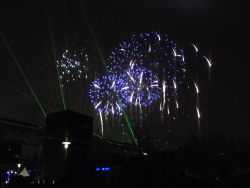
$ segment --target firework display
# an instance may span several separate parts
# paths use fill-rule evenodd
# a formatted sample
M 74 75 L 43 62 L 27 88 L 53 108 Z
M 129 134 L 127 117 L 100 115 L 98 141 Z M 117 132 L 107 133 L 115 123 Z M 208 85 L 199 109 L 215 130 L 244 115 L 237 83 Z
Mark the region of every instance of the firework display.
M 92 115 L 87 108 L 89 105 L 89 100 L 84 96 L 87 96 L 90 83 L 94 78 L 94 73 L 99 70 L 94 66 L 98 64 L 101 68 L 101 61 L 97 59 L 97 53 L 93 43 L 87 40 L 82 40 L 74 38 L 63 43 L 68 45 L 59 45 L 55 46 L 56 51 L 57 53 L 57 57 L 56 64 L 59 75 L 60 82 L 65 101 L 65 105 L 67 109 L 71 109 L 85 114 Z
M 89 43 L 83 43 L 78 48 L 76 42 L 73 42 L 73 47 L 60 49 L 61 56 L 57 61 L 57 66 L 64 94 L 68 100 L 77 94 L 75 90 L 81 90 L 78 94 L 82 97 L 88 95 L 87 99 L 92 105 L 93 109 L 92 116 L 98 120 L 94 125 L 95 134 L 102 138 L 131 144 L 144 147 L 167 148 L 171 139 L 175 141 L 187 131 L 187 123 L 194 119 L 198 120 L 198 127 L 200 116 L 198 92 L 199 94 L 198 81 L 195 66 L 196 62 L 189 66 L 185 59 L 184 51 L 175 43 L 169 39 L 167 35 L 163 35 L 157 32 L 151 32 L 138 35 L 133 35 L 131 39 L 118 45 L 118 47 L 112 50 L 106 61 L 105 74 L 102 76 L 95 67 L 99 62 L 93 59 L 93 53 L 89 53 Z M 75 110 L 77 105 L 80 113 L 87 113 L 81 110 L 81 106 L 87 104 L 86 100 L 85 103 L 74 104 L 71 109 Z M 196 54 L 198 50 L 194 44 L 190 44 Z M 211 65 L 210 61 L 204 56 L 203 56 L 206 61 Z M 74 103 L 69 102 L 70 105 Z
M 159 131 L 170 137 L 177 128 L 180 131 L 187 131 L 187 125 L 180 125 L 182 121 L 187 123 L 188 119 L 192 118 L 192 114 L 196 114 L 195 118 L 200 118 L 198 99 L 198 87 L 195 70 L 189 67 L 185 60 L 184 51 L 169 39 L 167 35 L 162 35 L 157 32 L 152 32 L 138 35 L 133 35 L 131 39 L 126 42 L 121 43 L 118 47 L 113 50 L 107 60 L 107 75 L 92 82 L 89 95 L 101 121 L 101 133 L 104 138 L 115 138 L 111 135 L 125 134 L 124 131 L 119 131 L 120 125 L 127 125 L 127 134 L 132 135 L 128 142 L 146 146 L 146 142 L 158 145 L 157 142 L 163 142 L 168 145 L 168 138 L 164 141 L 159 139 Z M 193 44 L 189 45 L 193 47 L 197 53 L 198 51 L 197 47 Z M 110 129 L 116 130 L 114 133 Z
M 178 109 L 178 104 L 176 100 L 178 85 L 182 83 L 182 81 L 185 77 L 185 62 L 183 58 L 183 51 L 177 48 L 177 45 L 168 39 L 167 35 L 160 36 L 160 34 L 156 32 L 148 33 L 137 36 L 134 35 L 129 42 L 120 44 L 119 48 L 114 50 L 108 60 L 109 66 L 109 73 L 118 77 L 124 77 L 124 81 L 127 85 L 126 91 L 135 85 L 134 83 L 138 83 L 135 87 L 137 90 L 129 93 L 130 98 L 135 98 L 134 101 L 142 100 L 139 96 L 143 95 L 144 97 L 146 92 L 142 92 L 144 88 L 147 92 L 149 97 L 145 97 L 142 101 L 143 104 L 147 103 L 151 104 L 154 99 L 161 99 L 161 108 L 163 110 L 167 106 L 170 101 L 173 101 Z M 136 72 L 134 76 L 130 74 L 131 71 Z M 133 104 L 138 104 L 138 102 L 134 102 Z M 149 71 L 145 74 L 146 70 Z
M 93 52 L 94 48 L 90 41 L 86 40 L 78 40 L 74 39 L 69 45 L 60 46 L 56 47 L 58 48 L 59 59 L 57 61 L 57 65 L 60 71 L 60 79 L 63 79 L 65 83 L 66 82 L 70 82 L 80 80 L 82 77 L 86 79 L 87 78 L 92 75 L 92 71 L 90 71 L 93 65 L 95 60 L 95 56 L 93 56 Z
M 85 70 L 85 76 L 87 79 L 87 73 L 86 75 L 87 70 L 86 65 L 81 65 L 82 63 L 82 61 L 78 61 L 71 58 L 73 57 L 67 57 L 68 53 L 68 50 L 65 50 L 65 53 L 63 53 L 62 58 L 63 59 L 59 61 L 59 60 L 57 61 L 58 67 L 60 67 L 62 76 L 61 74 L 60 79 L 67 77 L 67 82 L 71 81 L 70 80 L 74 81 L 81 78 L 82 74 L 82 69 Z M 89 55 L 85 54 L 85 62 L 88 62 L 88 56 Z M 73 73 L 70 72 L 73 70 Z M 74 57 L 76 56 L 74 53 Z M 68 76 L 63 76 L 66 75 Z

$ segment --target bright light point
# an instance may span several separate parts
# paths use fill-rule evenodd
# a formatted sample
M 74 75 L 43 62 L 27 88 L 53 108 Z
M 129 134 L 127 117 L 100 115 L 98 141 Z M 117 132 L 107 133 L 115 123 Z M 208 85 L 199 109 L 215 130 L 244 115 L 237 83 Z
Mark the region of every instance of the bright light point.
M 18 168 L 22 167 L 21 166 L 20 162 L 18 165 L 17 163 Z
M 71 143 L 72 142 L 68 142 L 66 141 L 61 143 L 63 144 L 65 149 L 67 149 Z

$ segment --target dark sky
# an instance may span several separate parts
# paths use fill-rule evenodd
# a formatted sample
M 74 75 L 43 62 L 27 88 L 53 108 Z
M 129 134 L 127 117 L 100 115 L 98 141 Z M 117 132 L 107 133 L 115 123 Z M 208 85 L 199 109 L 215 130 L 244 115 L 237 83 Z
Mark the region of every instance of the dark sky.
M 103 52 L 104 56 L 118 43 L 129 38 L 134 34 L 156 31 L 167 34 L 178 43 L 191 43 L 196 44 L 204 55 L 210 58 L 212 62 L 211 79 L 203 88 L 201 99 L 201 108 L 203 112 L 201 121 L 203 131 L 221 132 L 227 136 L 236 135 L 242 135 L 246 136 L 250 134 L 249 119 L 249 50 L 249 31 L 248 27 L 250 18 L 249 11 L 250 7 L 246 1 L 214 0 L 109 0 L 97 0 L 73 1 L 65 0 L 60 2 L 52 0 L 22 0 L 0 0 L 0 28 L 1 32 L 0 41 L 0 117 L 37 124 L 44 121 L 36 103 L 24 95 L 32 96 L 28 86 L 6 44 L 7 43 L 30 83 L 37 86 L 44 84 L 43 79 L 47 75 L 42 75 L 41 70 L 34 62 L 38 62 L 43 54 L 44 47 L 51 42 L 50 31 L 53 35 L 55 42 L 66 36 L 74 35 L 91 39 L 95 38 Z M 38 96 L 48 97 L 46 89 L 35 91 Z

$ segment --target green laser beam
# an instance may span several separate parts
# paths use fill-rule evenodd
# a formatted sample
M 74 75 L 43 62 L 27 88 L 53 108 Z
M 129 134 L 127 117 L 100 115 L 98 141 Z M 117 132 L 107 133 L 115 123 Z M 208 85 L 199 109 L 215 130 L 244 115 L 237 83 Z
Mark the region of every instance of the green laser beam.
M 103 138 L 103 137 L 93 132 L 92 133 L 93 135 L 98 137 L 99 138 Z
M 118 100 L 118 102 L 121 108 L 126 121 L 131 133 L 137 147 L 138 145 L 138 143 L 136 138 L 132 129 L 132 127 L 124 110 L 123 106 L 122 106 L 120 101 L 119 98 L 118 94 L 116 93 Z
M 99 44 L 92 28 L 88 18 L 86 14 L 86 12 L 84 8 L 81 3 L 81 7 L 83 11 L 85 22 L 86 20 L 87 25 L 92 37 L 95 44 L 97 48 L 97 50 L 104 65 L 106 69 L 106 71 L 109 75 L 109 73 L 106 67 L 107 67 L 101 50 Z M 135 137 L 133 130 L 126 114 L 125 110 L 122 108 L 122 110 L 123 116 L 124 116 L 130 131 L 136 145 L 137 146 L 138 146 L 137 139 Z M 119 104 L 120 104 L 120 100 L 118 95 L 116 91 L 116 95 L 118 99 Z M 122 105 L 120 106 L 122 107 Z
M 92 133 L 93 135 L 99 137 L 97 138 L 101 138 L 101 139 L 103 138 L 99 135 L 93 132 Z M 131 153 L 126 150 L 124 148 L 123 150 L 125 153 L 129 154 Z M 110 144 L 115 144 L 111 142 L 111 141 L 103 140 Z
M 33 95 L 33 96 L 38 104 L 43 113 L 46 118 L 47 116 L 43 108 L 36 95 L 30 84 L 23 71 L 17 60 L 12 51 L 9 45 L 5 39 L 5 38 L 0 30 L 0 34 L 3 40 L 14 60 L 20 71 L 26 82 L 26 83 L 28 86 Z
M 92 133 L 93 135 L 98 137 L 99 138 L 103 139 L 103 137 L 93 132 Z M 107 143 L 112 144 L 114 144 L 112 142 L 105 140 Z
M 64 108 L 64 110 L 68 109 L 66 107 L 66 103 L 64 97 L 64 93 L 62 89 L 62 86 L 59 73 L 58 67 L 56 62 L 57 60 L 56 61 L 56 56 L 54 46 L 54 42 L 52 34 L 50 21 L 49 19 L 48 10 L 47 13 L 48 25 L 49 29 L 50 37 L 52 45 L 53 54 L 54 56 L 54 60 L 56 68 L 58 80 L 60 88 L 61 96 L 62 96 L 62 100 Z

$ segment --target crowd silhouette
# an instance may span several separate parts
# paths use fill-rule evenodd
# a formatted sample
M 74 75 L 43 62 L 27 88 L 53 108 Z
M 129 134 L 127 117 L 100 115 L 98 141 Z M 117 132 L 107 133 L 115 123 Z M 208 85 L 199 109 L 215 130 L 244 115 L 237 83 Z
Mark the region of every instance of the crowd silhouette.
M 141 188 L 139 187 L 148 188 L 197 188 L 217 188 L 250 187 L 250 175 L 248 168 L 228 167 L 219 168 L 211 170 L 211 169 L 200 170 L 188 167 L 173 167 L 169 168 L 163 165 L 153 157 L 141 154 L 130 157 L 122 163 L 115 166 L 111 167 L 110 171 L 106 172 L 104 176 L 101 176 L 92 168 L 91 157 L 88 151 L 77 147 L 76 149 L 72 150 L 67 157 L 67 162 L 65 168 L 65 176 L 55 179 L 52 177 L 46 177 L 38 179 L 31 177 L 14 176 L 8 184 L 3 185 L 3 187 L 12 188 L 27 188 L 31 187 L 44 188 L 98 188 Z

